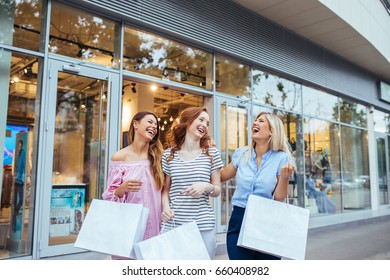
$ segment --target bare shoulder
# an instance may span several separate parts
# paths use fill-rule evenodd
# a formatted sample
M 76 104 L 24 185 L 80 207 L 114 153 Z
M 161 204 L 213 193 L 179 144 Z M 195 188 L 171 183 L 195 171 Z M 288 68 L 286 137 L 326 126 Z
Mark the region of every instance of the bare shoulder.
M 120 150 L 115 152 L 112 156 L 111 159 L 113 161 L 125 161 L 126 157 L 129 153 L 128 149 L 126 148 L 124 148 Z

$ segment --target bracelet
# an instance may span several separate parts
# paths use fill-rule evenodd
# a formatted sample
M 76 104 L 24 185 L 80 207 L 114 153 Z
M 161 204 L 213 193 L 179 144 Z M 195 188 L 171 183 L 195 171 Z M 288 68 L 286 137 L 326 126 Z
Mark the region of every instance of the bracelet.
M 213 184 L 213 187 L 211 191 L 206 194 L 210 195 L 215 191 L 215 187 Z

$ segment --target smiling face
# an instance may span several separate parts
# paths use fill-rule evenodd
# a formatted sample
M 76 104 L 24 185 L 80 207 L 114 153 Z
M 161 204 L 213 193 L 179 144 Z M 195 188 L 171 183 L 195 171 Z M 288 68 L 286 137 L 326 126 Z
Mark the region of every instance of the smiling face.
M 253 123 L 252 128 L 252 140 L 269 140 L 272 134 L 271 127 L 270 129 L 270 124 L 265 114 L 258 116 Z
M 190 135 L 196 136 L 195 137 L 196 139 L 200 139 L 204 136 L 207 135 L 209 127 L 209 116 L 206 112 L 202 111 L 199 115 L 191 124 L 187 129 L 187 133 Z
M 153 115 L 149 114 L 143 117 L 140 121 L 134 121 L 133 123 L 135 131 L 135 134 L 139 137 L 144 138 L 150 141 L 156 136 L 157 132 L 158 123 L 156 118 Z

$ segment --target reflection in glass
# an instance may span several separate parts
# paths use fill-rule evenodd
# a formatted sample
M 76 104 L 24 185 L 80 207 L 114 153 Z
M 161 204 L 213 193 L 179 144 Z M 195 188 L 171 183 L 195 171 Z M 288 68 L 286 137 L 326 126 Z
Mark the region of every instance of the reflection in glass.
M 367 112 L 366 107 L 360 104 L 340 98 L 340 122 L 341 122 L 366 128 L 367 124 Z
M 33 205 L 36 190 L 35 177 L 36 164 L 34 160 L 37 150 L 35 145 L 38 141 L 37 136 L 39 116 L 35 114 L 38 105 L 37 90 L 37 81 L 39 65 L 39 61 L 36 57 L 0 50 L 0 64 L 2 68 L 0 83 L 2 91 L 2 101 L 0 105 L 0 110 L 4 115 L 0 127 L 2 158 L 2 175 L 0 188 L 1 198 L 0 219 L 0 249 L 0 259 L 28 255 L 32 253 L 32 236 L 35 212 Z
M 49 52 L 59 54 L 89 62 L 111 67 L 117 69 L 119 66 L 119 45 L 117 42 L 119 39 L 118 32 L 120 27 L 119 23 L 115 22 L 87 12 L 55 2 L 53 2 L 52 9 L 50 27 L 50 33 Z
M 335 213 L 341 210 L 341 188 L 336 183 L 340 177 L 340 148 L 339 144 L 340 140 L 340 134 L 338 125 L 316 119 L 304 118 L 304 136 L 306 183 L 306 208 L 310 209 L 311 215 Z M 313 192 L 307 191 L 311 188 Z M 313 182 L 313 185 L 307 183 Z
M 342 188 L 343 204 L 344 209 L 356 209 L 369 208 L 371 204 L 370 195 L 369 165 L 368 152 L 368 136 L 367 131 L 343 126 L 341 127 L 342 159 L 342 176 L 335 183 L 335 187 Z
M 389 177 L 387 173 L 389 166 L 388 167 L 389 162 L 386 161 L 386 139 L 383 137 L 378 137 L 376 140 L 377 155 L 378 159 L 377 158 L 378 170 L 378 174 L 379 196 L 379 200 L 381 205 L 387 204 L 389 203 L 389 199 L 388 180 Z M 390 154 L 387 155 L 390 156 Z
M 225 165 L 230 163 L 232 155 L 237 148 L 247 146 L 248 144 L 248 113 L 247 109 L 229 105 L 225 103 L 220 104 L 221 124 L 220 128 L 221 142 L 221 157 Z M 231 200 L 232 197 L 236 188 L 235 178 L 223 183 L 222 182 L 221 199 L 221 225 L 226 225 L 232 211 Z
M 220 55 L 216 55 L 216 77 L 215 81 L 216 85 L 216 91 L 226 93 L 237 97 L 241 97 L 247 100 L 251 98 L 251 70 L 250 66 L 246 65 Z
M 41 29 L 42 9 L 42 0 L 11 0 L 9 1 L 0 1 L 0 24 L 1 28 L 0 37 L 0 43 L 6 44 L 35 51 L 39 51 L 39 47 Z
M 76 210 L 84 212 L 83 202 L 89 203 L 94 198 L 99 198 L 104 185 L 105 146 L 107 102 L 107 82 L 92 78 L 84 77 L 66 73 L 58 72 L 57 100 L 54 142 L 53 169 L 52 181 L 53 185 L 51 211 L 51 220 L 49 244 L 54 245 L 74 242 L 77 236 L 80 219 Z M 74 197 L 82 196 L 83 201 L 78 208 L 74 205 L 72 198 L 62 203 L 58 203 L 58 197 L 62 197 L 61 193 Z M 58 224 L 58 217 L 63 217 L 67 222 Z
M 284 109 L 291 111 L 300 112 L 301 110 L 301 85 L 293 82 L 265 72 L 259 70 L 253 69 L 253 96 L 255 101 L 268 105 Z
M 142 31 L 127 26 L 125 27 L 124 48 L 124 57 L 123 62 L 124 70 L 132 71 L 160 78 L 163 80 L 168 80 L 203 88 L 208 90 L 212 90 L 212 54 L 199 49 L 170 40 L 163 37 Z
M 339 114 L 338 97 L 315 89 L 307 86 L 302 86 L 303 100 L 303 108 L 305 108 L 304 113 L 313 117 L 321 118 L 332 121 L 339 121 Z
M 374 130 L 377 132 L 386 133 L 390 133 L 390 114 L 378 110 L 374 110 Z

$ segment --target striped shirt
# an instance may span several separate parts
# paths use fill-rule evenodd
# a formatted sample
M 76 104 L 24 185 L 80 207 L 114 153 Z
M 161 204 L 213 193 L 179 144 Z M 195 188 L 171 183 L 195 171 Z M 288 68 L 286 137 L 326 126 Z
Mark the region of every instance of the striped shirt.
M 198 198 L 193 198 L 187 195 L 180 194 L 184 189 L 195 183 L 202 182 L 210 183 L 211 177 L 211 173 L 218 172 L 223 166 L 218 148 L 212 147 L 208 149 L 211 158 L 203 151 L 194 159 L 186 161 L 182 161 L 179 156 L 178 152 L 174 152 L 174 158 L 167 162 L 171 149 L 165 150 L 162 159 L 163 172 L 171 177 L 170 198 L 170 206 L 174 213 L 174 220 L 170 220 L 163 226 L 169 229 L 176 226 L 196 220 L 199 230 L 212 230 L 215 226 L 215 216 L 209 200 L 209 195 L 204 193 Z

